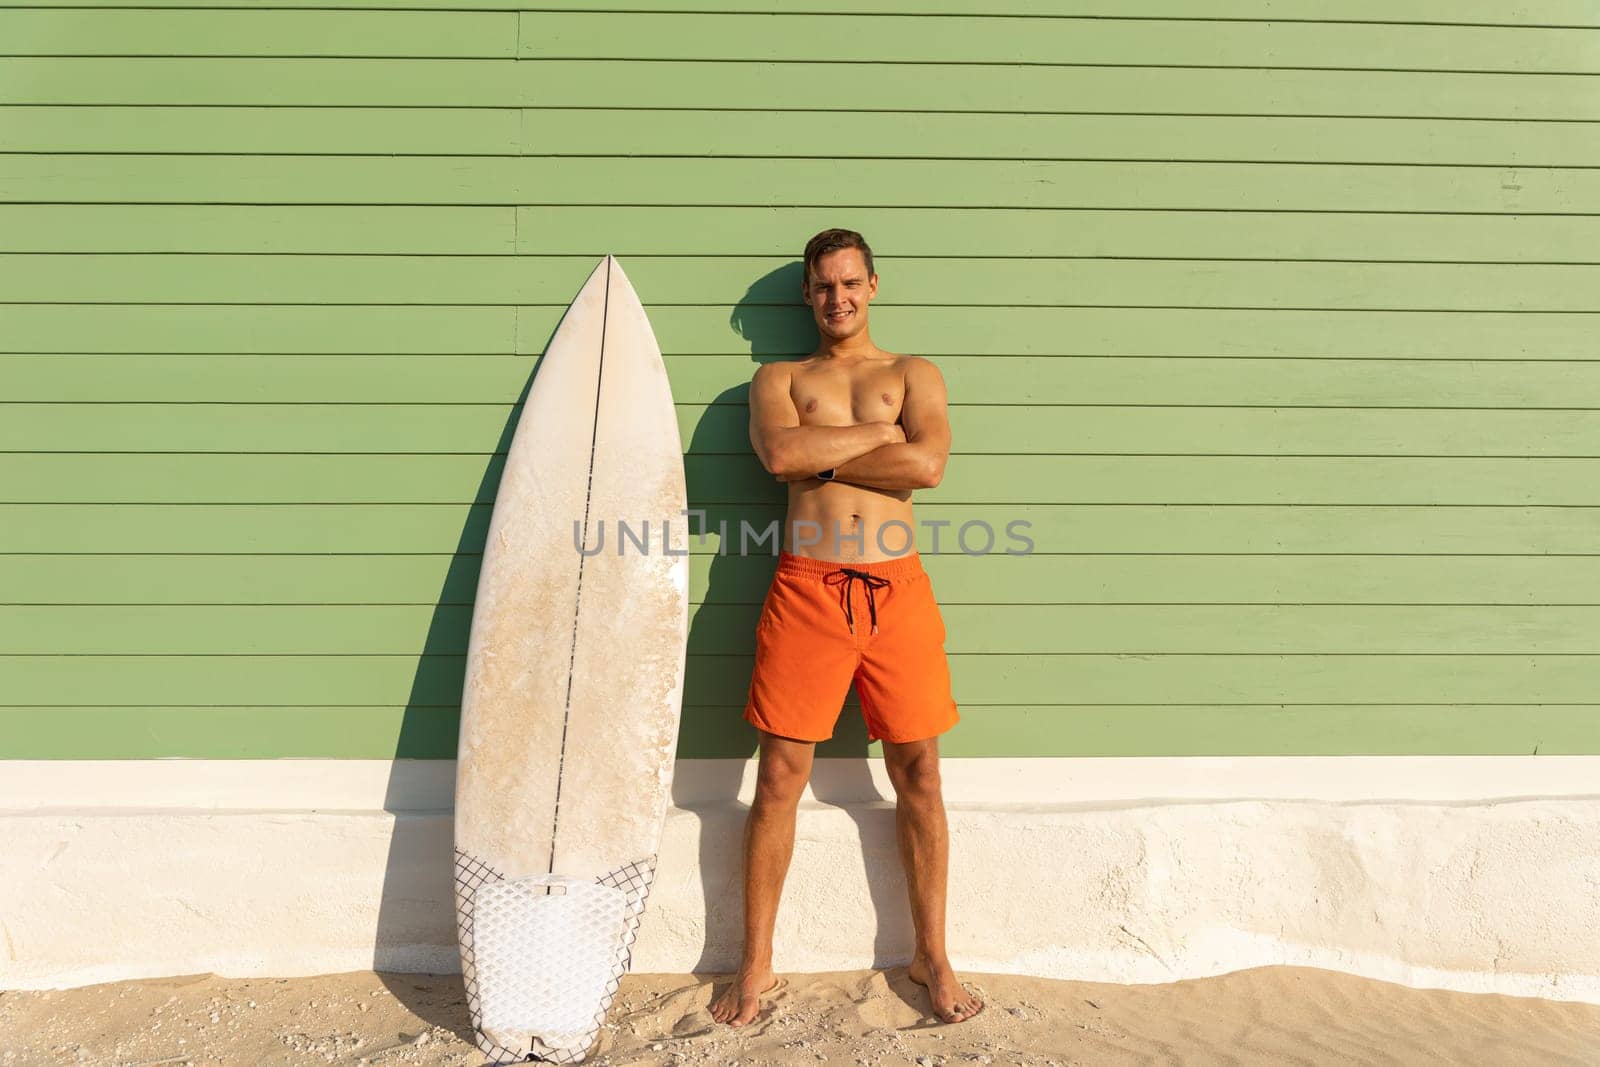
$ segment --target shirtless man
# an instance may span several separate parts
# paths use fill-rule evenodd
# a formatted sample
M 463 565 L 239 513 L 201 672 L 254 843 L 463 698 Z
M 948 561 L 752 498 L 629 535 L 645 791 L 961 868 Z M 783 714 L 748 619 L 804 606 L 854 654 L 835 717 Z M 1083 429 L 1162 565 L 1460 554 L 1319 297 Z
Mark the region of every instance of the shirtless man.
M 739 972 L 710 1010 L 717 1021 L 740 1027 L 758 1017 L 760 995 L 773 988 L 772 941 L 778 903 L 793 849 L 797 805 L 811 772 L 815 742 L 829 738 L 853 679 L 872 738 L 882 740 L 886 767 L 896 793 L 897 831 L 916 939 L 909 977 L 928 988 L 936 1017 L 954 1023 L 973 1017 L 983 1005 L 956 980 L 944 941 L 948 839 L 940 782 L 937 736 L 958 721 L 943 646 L 945 629 L 913 543 L 911 491 L 940 484 L 950 445 L 944 380 L 931 362 L 879 350 L 868 335 L 868 307 L 878 288 L 869 246 L 853 231 L 828 229 L 806 246 L 802 291 L 820 331 L 819 349 L 806 360 L 766 364 L 755 373 L 750 396 L 752 444 L 764 467 L 789 487 L 783 552 L 757 628 L 757 659 L 745 717 L 760 729 L 759 772 L 744 839 L 744 948 Z

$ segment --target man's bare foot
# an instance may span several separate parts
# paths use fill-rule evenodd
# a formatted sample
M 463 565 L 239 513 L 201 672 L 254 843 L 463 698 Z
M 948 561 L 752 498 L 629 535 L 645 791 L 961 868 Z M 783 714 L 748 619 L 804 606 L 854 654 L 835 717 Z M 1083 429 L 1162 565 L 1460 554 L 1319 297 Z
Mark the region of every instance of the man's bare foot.
M 756 1018 L 760 1009 L 760 996 L 776 988 L 779 983 L 769 968 L 755 971 L 740 970 L 735 976 L 731 984 L 711 1006 L 710 1011 L 714 1021 L 736 1027 L 748 1024 Z
M 983 1002 L 965 990 L 946 959 L 937 965 L 920 956 L 912 961 L 908 970 L 911 979 L 929 990 L 931 1003 L 936 1017 L 946 1023 L 960 1023 L 972 1018 L 982 1010 Z

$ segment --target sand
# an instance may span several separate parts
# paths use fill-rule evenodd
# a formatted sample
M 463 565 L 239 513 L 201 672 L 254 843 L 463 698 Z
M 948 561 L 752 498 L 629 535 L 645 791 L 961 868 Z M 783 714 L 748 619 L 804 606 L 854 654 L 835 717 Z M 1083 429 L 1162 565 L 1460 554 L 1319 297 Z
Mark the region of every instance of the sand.
M 1317 970 L 1275 967 L 1159 986 L 1106 985 L 998 975 L 970 975 L 968 985 L 988 1000 L 985 1012 L 966 1024 L 939 1026 L 927 1014 L 925 994 L 899 970 L 788 976 L 759 1021 L 740 1032 L 713 1024 L 706 1009 L 721 980 L 681 975 L 628 976 L 592 1064 L 702 1067 L 827 1064 L 855 1067 L 932 1065 L 1339 1064 L 1595 1065 L 1600 1062 L 1600 1006 L 1413 989 Z M 467 1040 L 467 1019 L 459 977 L 358 973 L 292 979 L 229 979 L 209 975 L 113 983 L 64 991 L 0 992 L 0 1065 L 90 1064 L 123 1067 L 244 1067 L 248 1065 L 469 1065 L 483 1062 Z

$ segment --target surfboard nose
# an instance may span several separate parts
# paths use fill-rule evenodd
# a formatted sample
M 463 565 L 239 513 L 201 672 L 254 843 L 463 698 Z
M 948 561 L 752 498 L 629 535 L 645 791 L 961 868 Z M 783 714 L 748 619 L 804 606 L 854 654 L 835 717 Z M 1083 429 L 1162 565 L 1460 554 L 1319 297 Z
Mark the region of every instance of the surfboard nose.
M 597 267 L 597 271 L 606 274 L 610 284 L 624 290 L 631 295 L 634 300 L 638 299 L 631 282 L 615 256 L 608 253 Z

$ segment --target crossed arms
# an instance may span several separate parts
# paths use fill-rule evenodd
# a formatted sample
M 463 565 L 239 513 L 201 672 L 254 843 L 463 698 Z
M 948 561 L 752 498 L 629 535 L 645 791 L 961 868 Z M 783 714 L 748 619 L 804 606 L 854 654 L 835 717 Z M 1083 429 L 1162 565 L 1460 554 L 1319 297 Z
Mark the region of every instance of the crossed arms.
M 750 435 L 755 451 L 765 468 L 783 482 L 803 480 L 832 467 L 837 481 L 882 489 L 901 490 L 936 487 L 942 479 L 950 446 L 946 388 L 938 369 L 929 361 L 915 357 L 907 363 L 904 398 L 899 423 L 865 423 L 852 426 L 802 426 L 790 392 L 790 369 L 780 362 L 758 368 L 750 389 Z

